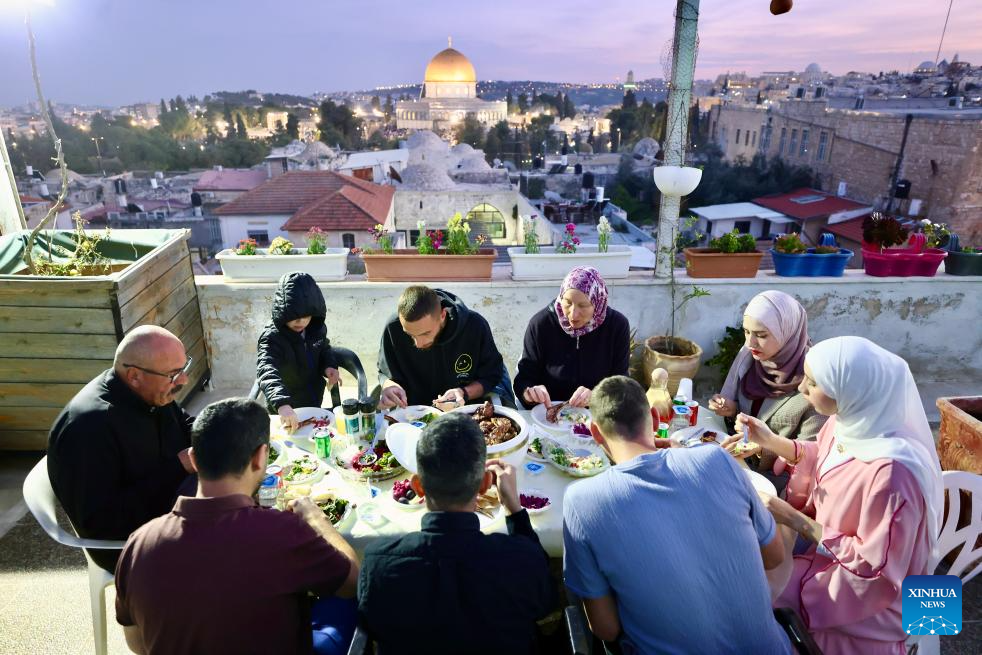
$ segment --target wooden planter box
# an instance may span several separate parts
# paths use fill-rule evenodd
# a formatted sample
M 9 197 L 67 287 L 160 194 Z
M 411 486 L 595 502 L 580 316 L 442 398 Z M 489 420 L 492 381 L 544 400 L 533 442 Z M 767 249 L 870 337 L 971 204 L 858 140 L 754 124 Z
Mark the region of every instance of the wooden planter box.
M 451 255 L 441 252 L 434 255 L 421 255 L 414 249 L 397 249 L 391 254 L 362 254 L 368 280 L 373 281 L 398 282 L 423 281 L 486 281 L 491 279 L 492 264 L 496 257 L 496 251 L 492 249 L 480 249 L 476 255 Z
M 688 276 L 695 278 L 754 278 L 758 271 L 763 254 L 762 252 L 744 253 L 722 253 L 716 249 L 706 248 L 684 248 Z
M 953 397 L 937 399 L 936 404 L 940 412 L 941 420 L 938 450 L 941 465 L 944 470 L 962 470 L 982 475 L 982 395 L 974 397 Z
M 84 277 L 49 277 L 22 275 L 0 275 L 0 387 L 0 450 L 45 450 L 50 427 L 65 404 L 89 381 L 112 365 L 115 350 L 122 337 L 132 328 L 147 324 L 161 325 L 182 339 L 188 354 L 194 358 L 189 381 L 178 396 L 182 403 L 209 374 L 206 349 L 187 240 L 189 230 L 155 230 L 166 241 L 121 270 L 107 275 Z M 130 234 L 138 242 L 145 240 L 144 230 L 113 230 L 111 239 L 123 243 Z

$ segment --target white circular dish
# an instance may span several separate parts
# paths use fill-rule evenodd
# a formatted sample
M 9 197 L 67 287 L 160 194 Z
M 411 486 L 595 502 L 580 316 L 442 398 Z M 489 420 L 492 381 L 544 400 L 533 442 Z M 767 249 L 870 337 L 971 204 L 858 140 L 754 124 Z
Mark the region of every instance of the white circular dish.
M 299 428 L 291 434 L 281 427 L 279 433 L 285 435 L 285 438 L 293 441 L 297 447 L 310 452 L 315 452 L 315 447 L 312 438 L 313 432 L 316 427 L 312 424 L 308 424 Z M 301 423 L 310 419 L 319 418 L 327 421 L 329 427 L 336 427 L 335 415 L 331 410 L 322 408 L 312 407 L 295 408 L 298 418 Z
M 289 461 L 288 452 L 288 446 L 281 441 L 275 440 L 271 440 L 269 446 L 271 451 L 275 450 L 277 455 L 275 458 L 270 457 L 267 462 L 267 467 L 271 465 L 277 465 L 285 467 Z
M 555 447 L 548 454 L 548 463 L 568 475 L 579 478 L 596 476 L 610 468 L 610 461 L 599 447 L 586 447 L 579 445 L 572 447 L 562 444 L 557 444 L 557 448 L 563 452 L 559 453 Z M 586 457 L 596 458 L 594 466 L 584 469 L 573 464 L 581 462 Z
M 537 439 L 540 443 L 542 449 L 550 448 L 554 446 L 558 446 L 558 442 L 554 438 L 547 436 L 533 433 L 533 434 L 529 441 L 526 451 L 526 458 L 532 461 L 543 463 L 548 462 L 548 458 L 543 454 L 537 454 L 532 449 L 532 445 Z
M 533 421 L 536 425 L 551 432 L 562 433 L 567 434 L 575 423 L 583 423 L 589 425 L 591 421 L 591 415 L 589 410 L 585 408 L 572 407 L 567 404 L 560 410 L 556 424 L 547 420 L 547 410 L 544 404 L 538 404 L 532 408 L 530 414 Z M 558 404 L 554 401 L 553 405 Z
M 530 488 L 520 491 L 520 495 L 533 496 L 544 498 L 547 502 L 545 506 L 541 508 L 535 509 L 528 508 L 523 506 L 529 515 L 534 515 L 541 514 L 549 510 L 553 504 L 551 497 L 543 490 L 538 488 Z
M 703 433 L 710 432 L 714 433 L 716 443 L 720 444 L 725 440 L 728 435 L 723 432 L 699 426 L 691 426 L 670 434 L 670 439 L 677 441 L 682 445 L 688 447 L 694 446 L 703 443 L 710 443 L 700 440 Z
M 423 405 L 411 405 L 404 408 L 395 408 L 385 411 L 384 415 L 390 416 L 400 423 L 407 423 L 412 424 L 416 422 L 428 423 L 422 418 L 428 415 L 434 416 L 434 418 L 443 414 L 443 412 L 435 407 Z M 434 419 L 430 419 L 430 423 Z
M 284 470 L 284 482 L 288 485 L 311 485 L 321 480 L 326 473 L 326 464 L 314 456 L 309 454 L 297 454 L 297 456 L 292 458 L 283 466 Z M 306 474 L 299 473 L 291 479 L 287 478 L 296 462 L 301 461 L 308 461 L 314 464 L 313 470 Z
M 423 497 L 417 497 L 408 503 L 402 503 L 395 499 L 391 490 L 385 493 L 390 504 L 394 505 L 403 511 L 410 512 L 419 510 L 426 507 L 426 503 Z

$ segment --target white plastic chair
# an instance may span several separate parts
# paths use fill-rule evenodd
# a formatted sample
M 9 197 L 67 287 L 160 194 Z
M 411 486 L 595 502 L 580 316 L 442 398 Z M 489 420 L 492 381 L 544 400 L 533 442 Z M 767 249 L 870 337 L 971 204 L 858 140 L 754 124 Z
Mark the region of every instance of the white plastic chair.
M 946 574 L 960 576 L 963 586 L 982 571 L 982 548 L 975 545 L 982 531 L 982 476 L 964 471 L 944 471 L 942 474 L 943 484 L 948 501 L 948 510 L 947 519 L 940 532 L 936 556 L 929 561 L 928 571 L 933 573 L 942 559 L 961 545 L 961 550 Z M 939 635 L 912 636 L 906 640 L 908 655 L 940 655 Z M 969 523 L 960 529 L 957 528 L 961 507 L 961 491 L 967 491 L 971 496 L 972 511 Z
M 48 535 L 58 543 L 75 548 L 92 549 L 122 549 L 125 542 L 121 541 L 97 540 L 80 538 L 73 533 L 63 529 L 57 522 L 57 500 L 49 480 L 47 466 L 47 458 L 43 457 L 34 467 L 27 476 L 23 485 L 23 493 L 26 504 L 33 516 Z M 105 600 L 105 589 L 114 583 L 114 576 L 93 562 L 88 553 L 83 551 L 87 560 L 92 622 L 96 655 L 107 655 L 107 634 Z

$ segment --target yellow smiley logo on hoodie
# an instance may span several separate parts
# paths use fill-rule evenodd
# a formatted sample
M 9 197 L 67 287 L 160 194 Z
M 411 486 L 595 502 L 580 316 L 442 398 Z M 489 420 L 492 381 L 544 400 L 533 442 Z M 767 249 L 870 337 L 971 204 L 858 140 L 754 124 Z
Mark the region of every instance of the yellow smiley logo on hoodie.
M 455 372 L 459 374 L 465 374 L 470 372 L 473 367 L 473 361 L 471 356 L 465 353 L 460 355 L 456 360 L 454 366 Z

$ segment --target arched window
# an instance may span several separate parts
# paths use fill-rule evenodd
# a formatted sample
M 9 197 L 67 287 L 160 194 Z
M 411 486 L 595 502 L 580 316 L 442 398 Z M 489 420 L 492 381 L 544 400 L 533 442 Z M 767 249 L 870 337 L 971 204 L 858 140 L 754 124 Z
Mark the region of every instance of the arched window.
M 501 212 L 492 205 L 485 203 L 481 203 L 469 211 L 466 217 L 471 226 L 471 231 L 472 235 L 483 234 L 495 239 L 502 239 L 506 237 L 506 228 L 504 217 Z

